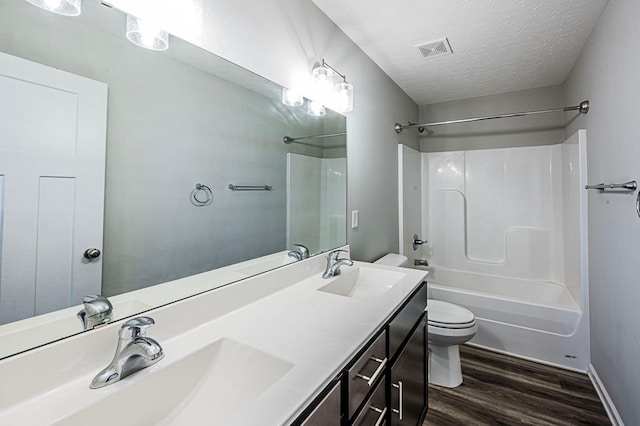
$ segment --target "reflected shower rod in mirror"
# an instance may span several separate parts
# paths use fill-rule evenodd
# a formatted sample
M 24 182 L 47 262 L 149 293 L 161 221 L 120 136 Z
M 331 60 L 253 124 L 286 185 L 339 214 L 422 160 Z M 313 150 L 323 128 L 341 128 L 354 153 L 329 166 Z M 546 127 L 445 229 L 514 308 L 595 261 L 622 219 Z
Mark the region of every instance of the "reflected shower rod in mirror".
M 401 133 L 404 129 L 415 128 L 421 133 L 428 127 L 452 124 L 475 122 L 480 121 L 497 119 L 518 117 L 556 112 L 578 111 L 583 114 L 588 113 L 590 105 L 588 100 L 584 100 L 578 105 L 551 109 L 532 111 L 511 113 L 489 116 L 478 117 L 454 120 L 428 123 L 419 124 L 411 123 L 407 125 L 403 125 L 396 123 L 394 127 L 397 134 Z
M 296 137 L 295 138 L 288 136 L 284 136 L 282 141 L 286 144 L 290 144 L 298 140 L 324 138 L 342 136 L 346 136 L 346 132 L 342 132 L 340 133 L 327 134 L 310 136 Z

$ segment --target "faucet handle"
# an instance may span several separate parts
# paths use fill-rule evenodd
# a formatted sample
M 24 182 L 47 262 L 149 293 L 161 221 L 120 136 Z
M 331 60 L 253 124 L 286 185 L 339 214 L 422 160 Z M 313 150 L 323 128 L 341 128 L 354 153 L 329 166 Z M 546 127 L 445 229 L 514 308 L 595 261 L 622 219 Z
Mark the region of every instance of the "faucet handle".
M 77 316 L 82 323 L 85 330 L 95 328 L 95 327 L 109 323 L 113 317 L 113 306 L 107 298 L 103 296 L 93 294 L 95 295 L 88 295 L 83 297 L 82 301 L 85 308 L 78 312 Z
M 129 339 L 133 339 L 139 337 L 145 337 L 146 333 L 146 329 L 150 327 L 156 323 L 152 318 L 146 316 L 142 316 L 131 319 L 125 322 L 121 327 L 119 334 L 120 338 Z
M 309 248 L 302 244 L 293 244 L 294 247 L 298 248 L 300 254 L 303 260 L 309 258 Z
M 340 254 L 340 253 L 345 252 L 343 253 L 348 253 L 348 251 L 343 249 L 337 249 L 332 251 L 328 254 L 328 258 L 337 261 Z

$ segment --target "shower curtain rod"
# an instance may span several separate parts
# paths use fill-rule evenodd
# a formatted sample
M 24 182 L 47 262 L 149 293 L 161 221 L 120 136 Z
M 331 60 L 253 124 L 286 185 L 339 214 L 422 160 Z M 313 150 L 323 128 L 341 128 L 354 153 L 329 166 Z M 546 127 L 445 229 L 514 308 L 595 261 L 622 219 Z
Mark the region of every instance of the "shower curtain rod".
M 425 128 L 429 127 L 452 124 L 464 123 L 488 120 L 506 118 L 518 117 L 530 115 L 557 112 L 578 111 L 585 114 L 589 112 L 589 101 L 587 100 L 582 102 L 578 105 L 552 109 L 533 111 L 512 113 L 490 116 L 479 117 L 437 122 L 420 124 L 410 123 L 404 126 L 396 123 L 394 128 L 397 134 L 402 133 L 402 130 L 410 128 L 417 128 L 421 134 Z
M 283 137 L 283 141 L 285 144 L 289 144 L 293 142 L 298 140 L 311 139 L 322 138 L 333 137 L 342 136 L 346 135 L 346 131 L 341 133 L 337 133 L 320 135 L 308 136 L 292 138 L 293 137 L 285 136 Z

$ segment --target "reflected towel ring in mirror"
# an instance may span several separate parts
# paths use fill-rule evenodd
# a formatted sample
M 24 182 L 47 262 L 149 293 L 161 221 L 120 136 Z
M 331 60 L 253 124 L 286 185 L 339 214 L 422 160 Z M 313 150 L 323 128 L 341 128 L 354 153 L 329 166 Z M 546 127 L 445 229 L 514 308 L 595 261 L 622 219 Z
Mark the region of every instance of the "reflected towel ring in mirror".
M 206 206 L 212 203 L 213 198 L 212 191 L 208 186 L 197 183 L 195 189 L 191 193 L 191 201 L 195 206 L 200 207 Z

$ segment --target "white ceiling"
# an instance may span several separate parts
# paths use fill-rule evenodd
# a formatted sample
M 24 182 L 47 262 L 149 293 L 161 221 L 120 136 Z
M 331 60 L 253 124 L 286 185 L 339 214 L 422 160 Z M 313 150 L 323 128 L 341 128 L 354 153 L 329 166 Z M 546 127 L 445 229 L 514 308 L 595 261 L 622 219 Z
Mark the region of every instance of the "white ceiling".
M 564 82 L 608 0 L 345 0 L 312 0 L 332 20 L 419 105 L 468 98 L 560 84 Z M 424 58 L 414 46 L 445 37 L 449 39 L 454 54 Z

